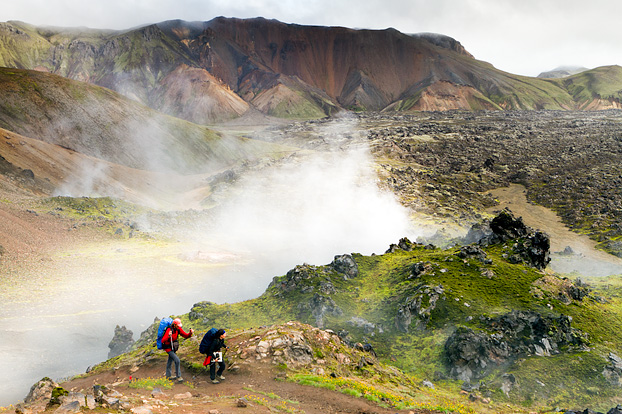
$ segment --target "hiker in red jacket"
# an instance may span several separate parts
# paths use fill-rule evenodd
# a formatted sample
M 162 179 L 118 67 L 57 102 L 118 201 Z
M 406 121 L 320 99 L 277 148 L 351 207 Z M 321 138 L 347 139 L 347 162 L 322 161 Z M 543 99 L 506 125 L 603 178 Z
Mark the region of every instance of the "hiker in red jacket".
M 170 326 L 166 330 L 162 338 L 162 344 L 164 351 L 168 353 L 168 357 L 166 369 L 166 377 L 170 379 L 176 378 L 179 383 L 183 381 L 180 368 L 180 360 L 175 352 L 179 349 L 178 334 L 187 339 L 193 335 L 194 331 L 192 328 L 187 334 L 182 328 L 182 321 L 177 317 Z M 173 362 L 175 363 L 176 377 L 171 377 L 171 366 Z

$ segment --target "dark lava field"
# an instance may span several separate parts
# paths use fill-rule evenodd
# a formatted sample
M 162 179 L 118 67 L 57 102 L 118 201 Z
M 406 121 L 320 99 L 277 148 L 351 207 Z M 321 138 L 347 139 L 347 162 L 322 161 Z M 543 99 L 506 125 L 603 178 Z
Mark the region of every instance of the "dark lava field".
M 525 185 L 529 202 L 553 209 L 568 227 L 595 240 L 602 249 L 622 258 L 622 110 L 610 110 L 594 112 L 537 111 L 423 112 L 413 114 L 354 114 L 355 119 L 343 121 L 355 127 L 335 127 L 333 119 L 297 123 L 278 130 L 279 139 L 296 140 L 295 144 L 317 149 L 323 146 L 344 147 L 367 141 L 370 145 L 382 179 L 381 186 L 389 188 L 399 196 L 403 204 L 438 221 L 452 222 L 464 226 L 480 219 L 483 210 L 494 205 L 496 201 L 484 191 L 514 183 Z M 340 140 L 331 140 L 331 134 Z

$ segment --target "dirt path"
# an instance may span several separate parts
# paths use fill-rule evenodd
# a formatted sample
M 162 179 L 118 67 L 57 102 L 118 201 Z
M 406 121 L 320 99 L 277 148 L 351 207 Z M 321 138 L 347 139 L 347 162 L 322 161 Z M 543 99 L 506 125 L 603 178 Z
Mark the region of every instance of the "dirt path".
M 551 243 L 552 261 L 550 266 L 553 270 L 564 273 L 576 272 L 584 275 L 601 276 L 622 273 L 622 259 L 616 257 L 600 250 L 596 249 L 596 243 L 587 236 L 574 233 L 565 226 L 555 212 L 547 208 L 529 203 L 526 198 L 525 189 L 522 185 L 513 184 L 508 187 L 491 190 L 489 193 L 499 200 L 500 204 L 488 210 L 489 213 L 508 207 L 516 216 L 521 216 L 526 225 L 547 233 L 550 237 Z M 567 257 L 556 253 L 562 252 L 568 246 L 576 253 Z
M 262 363 L 252 364 L 252 369 L 241 370 L 236 373 L 225 371 L 226 379 L 219 384 L 211 384 L 207 371 L 192 375 L 182 368 L 185 383 L 175 383 L 172 389 L 163 389 L 159 395 L 142 388 L 130 388 L 129 377 L 134 379 L 162 377 L 166 359 L 162 358 L 143 365 L 133 373 L 126 367 L 83 378 L 79 378 L 62 384 L 65 389 L 77 392 L 89 392 L 95 384 L 106 385 L 130 399 L 135 407 L 148 406 L 152 413 L 182 414 L 194 412 L 208 413 L 216 409 L 218 414 L 287 412 L 292 413 L 319 414 L 339 413 L 348 414 L 365 414 L 428 413 L 430 411 L 385 409 L 363 398 L 357 398 L 334 391 L 308 386 L 301 385 L 281 379 L 275 380 L 278 375 L 272 364 Z M 238 399 L 244 399 L 248 404 L 247 408 L 238 406 Z

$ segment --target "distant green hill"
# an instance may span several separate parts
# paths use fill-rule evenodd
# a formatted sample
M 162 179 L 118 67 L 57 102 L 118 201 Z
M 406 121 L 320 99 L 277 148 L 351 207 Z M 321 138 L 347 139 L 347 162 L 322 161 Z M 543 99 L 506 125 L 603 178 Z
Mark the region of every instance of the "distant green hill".
M 606 66 L 583 72 L 578 74 L 558 81 L 572 96 L 580 109 L 589 109 L 594 102 L 598 100 L 617 102 L 618 109 L 622 100 L 622 67 L 618 66 Z

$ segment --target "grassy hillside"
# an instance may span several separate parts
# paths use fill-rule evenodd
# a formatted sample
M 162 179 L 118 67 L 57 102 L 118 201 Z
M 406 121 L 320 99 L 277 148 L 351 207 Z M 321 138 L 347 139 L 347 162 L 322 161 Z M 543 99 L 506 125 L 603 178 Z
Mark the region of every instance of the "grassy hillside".
M 580 109 L 587 106 L 596 99 L 611 100 L 617 101 L 618 105 L 622 100 L 622 67 L 618 66 L 606 66 L 583 72 L 567 78 L 556 81 L 567 89 L 577 103 Z
M 370 342 L 382 360 L 419 377 L 458 387 L 464 383 L 451 375 L 445 343 L 460 327 L 481 333 L 495 333 L 494 323 L 515 310 L 538 315 L 544 320 L 570 317 L 573 333 L 584 345 L 577 346 L 569 342 L 549 355 L 520 354 L 491 369 L 480 379 L 469 385 L 477 388 L 479 392 L 498 401 L 519 402 L 527 406 L 554 407 L 609 407 L 617 400 L 618 390 L 603 374 L 609 363 L 608 354 L 622 354 L 622 318 L 618 288 L 573 299 L 567 293 L 577 286 L 568 279 L 509 262 L 515 240 L 485 248 L 486 260 L 460 257 L 460 247 L 444 250 L 421 245 L 410 245 L 411 251 L 396 249 L 390 253 L 372 256 L 352 255 L 358 267 L 358 275 L 350 279 L 333 264 L 322 266 L 300 265 L 283 277 L 277 277 L 263 295 L 255 299 L 233 304 L 196 303 L 185 319 L 196 329 L 220 326 L 239 329 L 282 323 L 289 320 L 296 320 L 331 329 L 349 342 Z M 406 302 L 417 299 L 421 306 L 418 314 L 404 326 L 398 315 Z M 505 392 L 503 383 L 509 375 L 513 375 L 515 385 Z M 500 341 L 510 341 L 510 333 L 498 333 Z M 551 330 L 546 336 L 552 338 L 557 334 Z M 550 325 L 553 331 L 561 328 Z
M 41 64 L 42 59 L 47 59 L 49 55 L 50 44 L 47 40 L 36 33 L 35 27 L 18 22 L 9 22 L 5 23 L 0 23 L 0 66 L 4 67 L 33 68 Z

